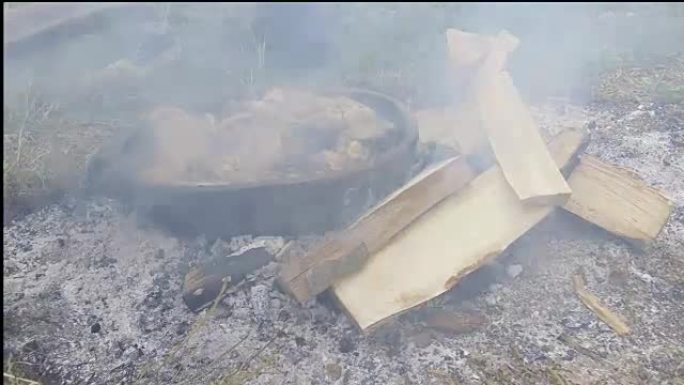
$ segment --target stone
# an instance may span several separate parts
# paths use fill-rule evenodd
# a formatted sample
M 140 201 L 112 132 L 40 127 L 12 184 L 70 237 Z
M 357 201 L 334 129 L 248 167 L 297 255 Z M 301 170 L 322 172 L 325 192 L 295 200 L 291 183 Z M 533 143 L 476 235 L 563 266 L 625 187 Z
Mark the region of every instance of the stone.
M 487 295 L 485 298 L 485 303 L 490 306 L 494 306 L 497 304 L 497 300 L 495 296 L 493 295 Z
M 509 265 L 506 270 L 509 277 L 514 278 L 515 278 L 522 273 L 523 269 L 522 265 L 516 264 L 512 264 L 514 265 Z
M 335 363 L 330 363 L 325 366 L 325 368 L 326 374 L 331 381 L 337 381 L 342 375 L 342 370 L 341 366 Z

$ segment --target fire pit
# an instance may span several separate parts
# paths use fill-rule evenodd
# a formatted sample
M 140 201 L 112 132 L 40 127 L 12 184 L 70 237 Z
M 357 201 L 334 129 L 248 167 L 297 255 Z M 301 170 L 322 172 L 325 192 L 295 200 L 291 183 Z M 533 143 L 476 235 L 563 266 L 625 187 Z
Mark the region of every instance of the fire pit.
M 210 237 L 227 237 L 244 234 L 294 236 L 309 234 L 318 234 L 341 227 L 357 217 L 363 209 L 401 185 L 409 177 L 408 172 L 415 161 L 415 152 L 418 134 L 415 124 L 402 105 L 388 96 L 373 91 L 350 89 L 322 92 L 327 96 L 344 96 L 371 108 L 379 117 L 393 124 L 392 140 L 368 162 L 321 172 L 284 177 L 206 183 L 181 181 L 152 181 L 142 174 L 151 158 L 147 153 L 150 136 L 149 130 L 139 128 L 103 149 L 91 162 L 89 184 L 130 203 L 139 211 L 173 233 L 190 236 L 204 234 Z

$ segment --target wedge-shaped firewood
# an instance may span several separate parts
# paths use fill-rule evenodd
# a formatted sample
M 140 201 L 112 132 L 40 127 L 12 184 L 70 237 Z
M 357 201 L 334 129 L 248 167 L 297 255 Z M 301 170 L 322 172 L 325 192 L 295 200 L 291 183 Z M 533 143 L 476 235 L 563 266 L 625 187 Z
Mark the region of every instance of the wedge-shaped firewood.
M 206 261 L 190 270 L 186 275 L 183 287 L 183 300 L 192 311 L 198 311 L 212 304 L 221 293 L 224 283 L 229 283 L 231 287 L 238 285 L 250 274 L 273 260 L 273 256 L 263 247 L 259 247 L 247 250 L 237 255 L 216 257 Z
M 520 199 L 525 202 L 556 205 L 565 203 L 571 194 L 570 188 L 556 166 L 539 132 L 531 114 L 518 93 L 508 73 L 502 72 L 488 73 L 496 64 L 489 65 L 485 64 L 474 88 L 480 113 L 481 123 L 487 135 L 493 152 L 506 179 Z M 488 60 L 501 61 L 493 56 Z
M 504 30 L 496 36 L 486 36 L 450 29 L 446 33 L 450 61 L 456 79 L 469 79 L 460 85 L 467 90 L 466 96 L 454 112 L 455 116 L 467 123 L 453 126 L 451 136 L 458 137 L 465 153 L 472 153 L 481 151 L 483 147 L 478 142 L 485 132 L 494 154 L 508 182 L 522 201 L 543 204 L 562 204 L 569 198 L 570 189 L 552 159 L 529 111 L 523 102 L 505 68 L 508 55 L 514 51 L 519 44 L 518 39 Z
M 447 108 L 436 108 L 419 111 L 415 113 L 419 128 L 421 141 L 433 141 L 453 146 L 460 149 L 461 153 L 471 155 L 487 151 L 489 146 L 486 134 L 482 127 L 478 106 L 477 93 L 473 90 L 477 85 L 478 73 L 485 77 L 489 74 L 502 70 L 506 63 L 507 55 L 518 47 L 519 40 L 505 30 L 494 36 L 486 36 L 453 29 L 448 29 L 446 33 L 449 58 L 453 74 L 458 87 L 455 97 L 457 103 Z M 490 53 L 496 49 L 498 56 L 489 58 Z M 485 63 L 490 67 L 486 69 L 482 68 Z
M 519 46 L 519 40 L 507 31 L 503 30 L 495 36 L 488 36 L 471 33 L 454 29 L 448 29 L 446 32 L 449 58 L 452 68 L 458 75 L 465 74 L 481 65 L 487 56 L 494 50 L 499 54 L 497 63 L 490 63 L 495 65 L 498 70 L 503 69 L 508 54 L 514 51 Z
M 594 157 L 585 155 L 581 157 L 579 164 L 568 180 L 573 192 L 570 199 L 563 208 L 579 217 L 623 238 L 639 247 L 643 246 L 649 243 L 657 236 L 668 220 L 672 209 L 671 202 L 657 190 L 649 186 L 636 174 L 628 170 L 607 164 Z
M 584 155 L 580 164 L 567 182 L 573 192 L 563 208 L 581 218 L 625 239 L 637 247 L 641 248 L 652 241 L 659 233 L 667 222 L 672 210 L 671 202 L 658 190 L 649 186 L 634 172 L 608 164 L 594 157 Z M 458 114 L 450 109 L 429 109 L 419 111 L 416 116 L 422 138 L 425 130 L 433 140 L 448 138 L 449 142 L 443 142 L 457 146 L 461 143 L 467 143 L 462 148 L 466 154 L 482 154 L 487 143 L 485 138 L 473 136 L 460 125 Z M 480 156 L 479 159 L 490 160 L 487 156 Z
M 360 271 L 341 280 L 334 285 L 334 293 L 346 311 L 361 329 L 367 329 L 389 317 L 409 309 L 439 295 L 453 287 L 460 279 L 495 257 L 552 211 L 554 206 L 530 205 L 520 201 L 507 182 L 500 168 L 493 166 L 475 179 L 462 190 L 441 202 L 395 237 L 392 242 L 371 257 Z M 586 134 L 578 131 L 565 131 L 550 142 L 551 153 L 558 167 L 565 167 L 586 144 Z
M 348 228 L 332 236 L 306 255 L 292 256 L 284 263 L 279 278 L 279 284 L 299 301 L 303 303 L 330 287 L 336 280 L 361 268 L 371 254 L 382 248 L 394 236 L 413 221 L 436 204 L 471 181 L 475 175 L 462 157 L 449 159 L 430 168 L 417 176 L 405 186 L 391 195 Z
M 576 294 L 584 305 L 593 312 L 604 322 L 612 328 L 618 335 L 623 336 L 630 333 L 630 328 L 622 318 L 622 317 L 612 311 L 601 304 L 600 300 L 586 289 L 586 284 L 583 276 L 579 274 L 573 275 L 573 284 Z

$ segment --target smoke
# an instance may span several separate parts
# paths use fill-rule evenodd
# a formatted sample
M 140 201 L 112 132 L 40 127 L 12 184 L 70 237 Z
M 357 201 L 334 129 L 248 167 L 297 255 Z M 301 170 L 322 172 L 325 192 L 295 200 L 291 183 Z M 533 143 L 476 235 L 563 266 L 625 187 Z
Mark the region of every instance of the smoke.
M 521 41 L 507 63 L 517 88 L 527 98 L 570 97 L 585 101 L 590 98 L 591 84 L 602 70 L 620 63 L 636 63 L 682 52 L 684 37 L 683 8 L 675 3 L 594 4 L 590 3 L 351 3 L 144 3 L 112 9 L 27 41 L 21 49 L 4 50 L 5 107 L 24 102 L 22 96 L 28 84 L 67 113 L 85 121 L 111 121 L 141 124 L 141 118 L 158 106 L 178 107 L 198 117 L 209 113 L 220 119 L 240 109 L 244 100 L 257 99 L 273 86 L 297 85 L 323 89 L 352 85 L 384 92 L 415 108 L 453 104 L 461 88 L 449 65 L 445 30 L 451 28 L 493 36 L 506 29 Z
M 215 4 L 156 3 L 126 7 L 120 10 L 109 10 L 71 32 L 30 44 L 27 52 L 5 52 L 5 96 L 10 98 L 29 83 L 41 85 L 47 94 L 73 105 L 74 112 L 90 111 L 90 115 L 129 115 L 157 104 L 176 105 L 204 112 L 217 113 L 235 101 L 248 97 L 253 98 L 271 86 L 292 83 L 323 87 L 357 85 L 380 90 L 417 105 L 446 102 L 454 93 L 447 62 L 445 32 L 449 27 L 491 36 L 505 29 L 520 39 L 521 45 L 511 58 L 509 67 L 517 86 L 525 95 L 542 98 L 550 96 L 587 96 L 588 86 L 598 72 L 617 61 L 659 57 L 681 51 L 684 32 L 681 21 L 681 6 L 665 3 L 603 4 L 585 3 L 304 3 Z
M 509 30 L 521 40 L 520 48 L 512 55 L 510 69 L 519 88 L 532 96 L 580 96 L 590 88 L 590 83 L 600 70 L 616 64 L 617 59 L 635 64 L 635 58 L 656 58 L 679 51 L 684 47 L 676 41 L 682 37 L 682 28 L 675 28 L 682 20 L 666 16 L 666 4 L 617 4 L 613 5 L 588 3 L 484 3 L 474 5 L 465 11 L 463 28 L 469 28 L 476 32 L 492 34 L 501 29 Z
M 494 35 L 505 29 L 520 39 L 521 44 L 511 58 L 509 68 L 518 88 L 527 96 L 541 99 L 551 96 L 567 96 L 587 101 L 589 88 L 602 70 L 621 63 L 642 64 L 644 59 L 659 60 L 664 56 L 683 51 L 682 7 L 677 8 L 670 4 L 518 3 L 488 3 L 426 4 L 390 4 L 365 6 L 365 13 L 359 4 L 343 9 L 356 16 L 346 21 L 345 29 L 337 38 L 342 51 L 340 62 L 358 64 L 349 71 L 370 79 L 371 86 L 383 87 L 401 96 L 403 85 L 412 88 L 412 97 L 417 104 L 444 102 L 457 91 L 453 82 L 449 81 L 450 72 L 447 63 L 445 37 L 446 29 L 453 28 L 485 35 Z M 397 74 L 393 80 L 386 74 Z

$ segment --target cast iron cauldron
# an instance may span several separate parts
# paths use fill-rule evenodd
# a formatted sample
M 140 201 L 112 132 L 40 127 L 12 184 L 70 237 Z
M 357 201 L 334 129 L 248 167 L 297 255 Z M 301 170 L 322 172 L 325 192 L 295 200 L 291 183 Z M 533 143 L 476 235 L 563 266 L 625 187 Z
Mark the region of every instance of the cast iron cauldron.
M 238 235 L 265 235 L 296 236 L 318 234 L 341 228 L 358 217 L 365 208 L 402 185 L 410 175 L 410 171 L 416 160 L 416 149 L 418 134 L 415 122 L 399 102 L 383 94 L 368 90 L 348 89 L 326 92 L 347 96 L 374 109 L 378 115 L 394 123 L 396 137 L 385 151 L 376 154 L 371 164 L 328 173 L 322 176 L 307 176 L 275 182 L 236 183 L 197 185 L 180 184 L 152 185 L 139 178 L 136 172 L 148 159 L 145 154 L 147 133 L 144 127 L 128 133 L 101 150 L 89 165 L 87 184 L 88 189 L 117 197 L 132 205 L 137 211 L 175 234 L 191 236 L 202 234 L 212 237 L 225 238 Z

